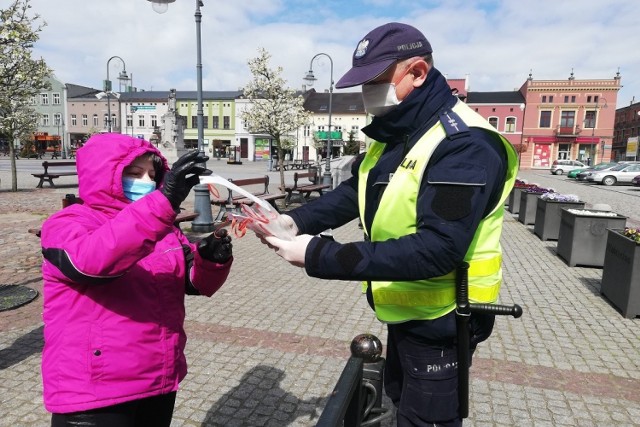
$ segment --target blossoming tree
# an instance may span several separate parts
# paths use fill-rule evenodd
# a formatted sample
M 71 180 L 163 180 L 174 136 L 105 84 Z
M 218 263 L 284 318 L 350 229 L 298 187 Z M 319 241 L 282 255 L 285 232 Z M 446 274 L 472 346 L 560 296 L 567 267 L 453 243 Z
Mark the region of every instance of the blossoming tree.
M 286 87 L 286 82 L 281 76 L 283 70 L 281 66 L 274 69 L 269 68 L 269 60 L 272 56 L 264 49 L 259 49 L 259 56 L 247 62 L 254 79 L 244 87 L 244 96 L 253 102 L 251 107 L 241 113 L 241 118 L 245 121 L 248 131 L 252 133 L 261 133 L 269 135 L 273 138 L 280 172 L 281 192 L 285 185 L 284 174 L 284 149 L 292 147 L 295 141 L 294 135 L 297 129 L 309 122 L 310 113 L 303 108 L 304 99 L 296 90 Z
M 15 0 L 5 9 L 0 9 L 0 135 L 8 140 L 9 152 L 11 159 L 12 191 L 17 191 L 17 178 L 14 141 L 24 139 L 33 133 L 37 126 L 37 117 L 34 110 L 29 106 L 31 97 L 36 96 L 41 90 L 50 88 L 47 79 L 51 72 L 43 60 L 31 58 L 33 45 L 39 38 L 38 34 L 46 24 L 40 21 L 39 15 L 33 15 L 29 13 L 31 8 L 30 0 Z

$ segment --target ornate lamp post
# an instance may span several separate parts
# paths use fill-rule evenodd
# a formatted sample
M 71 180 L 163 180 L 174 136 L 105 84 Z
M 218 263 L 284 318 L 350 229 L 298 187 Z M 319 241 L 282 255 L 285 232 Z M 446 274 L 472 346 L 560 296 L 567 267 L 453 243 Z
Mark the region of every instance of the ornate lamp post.
M 333 79 L 333 62 L 331 57 L 325 53 L 318 53 L 310 60 L 310 68 L 307 74 L 304 78 L 305 81 L 309 87 L 313 86 L 313 83 L 317 80 L 313 73 L 313 61 L 320 56 L 326 56 L 330 62 L 330 79 L 329 94 L 328 117 L 328 125 L 327 148 L 325 168 L 323 175 L 323 184 L 328 184 L 330 190 L 332 187 L 332 178 L 330 160 L 331 162 L 332 148 L 331 128 L 332 110 L 332 95 L 334 82 Z
M 202 62 L 201 33 L 201 23 L 202 15 L 200 9 L 204 5 L 202 0 L 196 0 L 195 23 L 196 21 L 197 73 L 197 120 L 198 142 L 198 149 L 201 154 L 205 154 L 204 143 L 203 97 L 202 80 Z M 208 186 L 199 184 L 194 187 L 195 195 L 194 210 L 199 213 L 198 217 L 192 222 L 192 230 L 195 232 L 212 232 L 214 229 L 214 223 L 211 210 L 211 205 Z M 151 2 L 155 12 L 162 14 L 168 10 L 168 4 L 175 2 L 175 0 L 146 0 Z
M 126 66 L 125 62 L 121 57 L 117 56 L 113 56 L 107 60 L 107 78 L 104 82 L 104 91 L 106 95 L 107 101 L 107 129 L 110 134 L 112 131 L 112 121 L 110 109 L 110 96 L 113 92 L 112 91 L 112 86 L 111 82 L 109 78 L 109 65 L 111 61 L 115 58 L 119 59 L 123 65 L 123 69 L 120 73 L 118 79 L 122 81 L 126 81 L 129 80 L 126 70 Z M 118 97 L 120 95 L 115 95 Z

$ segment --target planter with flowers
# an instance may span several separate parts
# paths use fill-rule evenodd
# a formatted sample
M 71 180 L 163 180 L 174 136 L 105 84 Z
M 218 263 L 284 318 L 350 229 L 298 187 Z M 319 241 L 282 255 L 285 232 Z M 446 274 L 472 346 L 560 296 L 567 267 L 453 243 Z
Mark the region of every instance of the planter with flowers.
M 627 218 L 609 210 L 581 209 L 572 209 L 562 208 L 558 242 L 556 250 L 558 255 L 566 261 L 569 266 L 581 265 L 585 266 L 602 267 L 603 265 L 606 246 L 607 229 L 620 229 L 625 227 Z
M 554 193 L 554 189 L 545 188 L 534 185 L 521 193 L 521 198 L 518 217 L 518 221 L 525 225 L 534 224 L 536 217 L 537 203 L 539 196 L 548 193 Z
M 585 203 L 579 200 L 578 196 L 569 194 L 566 195 L 553 192 L 548 192 L 539 196 L 537 201 L 534 225 L 534 232 L 542 241 L 549 240 L 558 240 L 562 208 L 575 209 L 579 209 L 584 208 Z
M 507 209 L 513 214 L 518 214 L 519 212 L 521 197 L 522 192 L 529 190 L 531 188 L 537 187 L 537 184 L 530 184 L 523 180 L 516 179 L 514 186 L 508 198 L 508 205 Z
M 619 309 L 625 318 L 633 318 L 640 315 L 640 228 L 625 228 L 623 229 L 609 229 L 607 239 L 601 286 L 601 292 L 615 307 Z

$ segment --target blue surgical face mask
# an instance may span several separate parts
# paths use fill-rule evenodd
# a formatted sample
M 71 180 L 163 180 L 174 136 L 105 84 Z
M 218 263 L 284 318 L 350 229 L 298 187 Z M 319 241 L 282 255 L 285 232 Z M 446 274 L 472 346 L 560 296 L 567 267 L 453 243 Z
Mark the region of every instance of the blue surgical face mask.
M 122 181 L 124 194 L 126 198 L 132 201 L 135 201 L 152 192 L 156 189 L 156 183 L 153 181 L 148 181 L 146 180 L 128 177 L 123 177 Z

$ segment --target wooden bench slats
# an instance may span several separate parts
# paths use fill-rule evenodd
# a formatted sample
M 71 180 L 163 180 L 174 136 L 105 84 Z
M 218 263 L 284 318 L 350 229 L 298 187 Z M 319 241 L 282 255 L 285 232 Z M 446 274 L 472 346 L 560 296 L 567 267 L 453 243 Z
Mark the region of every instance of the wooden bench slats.
M 319 184 L 314 181 L 320 179 L 315 172 L 310 172 L 300 173 L 296 172 L 294 175 L 294 185 L 286 185 L 284 189 L 287 194 L 284 202 L 286 207 L 295 200 L 301 203 L 306 203 L 313 192 L 318 192 L 321 197 L 323 194 L 323 190 L 331 187 L 327 184 Z M 300 178 L 308 178 L 310 182 L 309 184 L 299 184 Z
M 77 170 L 71 171 L 65 171 L 57 172 L 50 173 L 49 170 L 52 169 L 75 167 L 76 167 L 76 161 L 68 162 L 55 162 L 43 161 L 42 164 L 44 170 L 43 173 L 33 173 L 32 176 L 41 179 L 36 187 L 37 188 L 43 188 L 44 181 L 47 181 L 51 187 L 55 187 L 53 180 L 62 176 L 73 176 L 77 175 Z
M 255 190 L 247 189 L 251 194 L 260 199 L 269 202 L 278 212 L 279 210 L 275 201 L 286 198 L 286 194 L 273 194 L 269 193 L 269 175 L 258 178 L 234 179 L 228 179 L 237 186 L 242 187 L 260 186 L 260 190 Z M 231 211 L 240 214 L 242 205 L 253 205 L 254 201 L 248 198 L 243 195 L 234 193 L 231 189 L 228 189 L 227 199 L 216 197 L 211 200 L 211 204 L 219 207 L 219 211 L 214 221 L 223 221 L 228 211 Z

